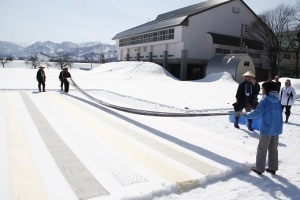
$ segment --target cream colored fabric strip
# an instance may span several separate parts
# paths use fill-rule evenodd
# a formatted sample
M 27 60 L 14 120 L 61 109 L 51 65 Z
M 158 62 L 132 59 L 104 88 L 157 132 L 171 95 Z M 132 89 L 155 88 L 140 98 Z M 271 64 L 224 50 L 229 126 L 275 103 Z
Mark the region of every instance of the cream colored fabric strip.
M 6 200 L 6 199 L 10 199 L 9 190 L 9 175 L 8 170 L 9 172 L 8 165 L 8 161 L 7 163 L 8 157 L 8 150 L 7 141 L 6 124 L 6 120 L 7 122 L 5 110 L 6 105 L 4 105 L 4 92 L 0 92 L 0 199 L 2 198 Z
M 8 157 L 10 192 L 10 199 L 48 199 L 43 183 L 39 174 L 36 163 L 32 155 L 32 151 L 25 135 L 25 133 L 15 102 L 14 98 L 11 93 L 4 93 L 5 111 L 6 127 L 7 135 Z
M 72 151 L 64 142 L 49 123 L 30 98 L 27 93 L 21 92 L 20 94 L 36 126 L 43 140 L 44 141 L 57 165 L 79 199 L 85 199 L 100 196 L 108 195 L 107 191 L 95 178 L 90 172 L 77 157 Z
M 177 161 L 205 175 L 221 170 L 189 155 L 139 133 L 134 130 L 129 128 L 106 117 L 98 112 L 95 112 L 91 110 L 85 109 L 78 103 L 72 100 L 73 104 L 68 104 L 68 103 L 57 99 L 57 95 L 51 95 L 51 97 L 55 102 L 59 103 L 59 107 L 63 108 L 93 132 L 99 136 L 101 140 L 105 140 L 112 144 L 122 152 L 125 153 L 146 167 L 167 180 L 176 184 L 180 191 L 185 191 L 190 189 L 199 184 L 197 178 L 173 164 Z M 106 126 L 100 124 L 92 120 L 87 120 L 81 110 L 92 115 L 106 125 Z M 140 148 L 140 145 L 133 141 L 137 141 L 145 146 L 154 149 L 151 151 L 143 149 L 145 148 Z M 170 162 L 157 155 L 156 151 L 165 156 L 169 157 L 168 160 L 175 160 Z M 107 126 L 115 128 L 124 135 L 123 136 L 117 133 Z M 125 140 L 128 135 L 131 140 Z M 75 104 L 77 108 L 73 108 Z

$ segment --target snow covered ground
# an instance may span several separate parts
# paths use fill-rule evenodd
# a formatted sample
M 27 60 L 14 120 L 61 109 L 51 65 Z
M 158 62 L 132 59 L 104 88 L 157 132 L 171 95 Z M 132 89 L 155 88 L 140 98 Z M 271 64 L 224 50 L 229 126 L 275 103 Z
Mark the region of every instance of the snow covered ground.
M 265 172 L 261 177 L 249 170 L 254 164 L 259 135 L 257 130 L 250 132 L 243 124 L 239 130 L 234 128 L 227 115 L 195 117 L 159 117 L 133 114 L 120 111 L 98 104 L 85 96 L 73 87 L 68 94 L 60 91 L 58 76 L 60 70 L 53 66 L 45 70 L 47 78 L 45 93 L 37 93 L 36 69 L 31 69 L 22 62 L 15 61 L 0 70 L 0 199 L 62 199 L 146 199 L 165 200 L 190 199 L 300 199 L 300 171 L 299 156 L 300 124 L 299 117 L 300 113 L 299 98 L 293 107 L 289 123 L 284 123 L 284 133 L 280 136 L 279 153 L 279 170 L 275 176 Z M 82 70 L 90 68 L 90 64 L 77 64 L 70 70 L 73 80 L 82 90 L 95 98 L 114 105 L 143 110 L 177 113 L 226 113 L 231 110 L 238 84 L 225 72 L 210 75 L 203 79 L 194 81 L 179 81 L 158 65 L 144 62 L 119 62 L 93 66 L 93 70 Z M 290 79 L 299 97 L 300 91 L 300 79 Z M 279 80 L 284 84 L 286 76 Z

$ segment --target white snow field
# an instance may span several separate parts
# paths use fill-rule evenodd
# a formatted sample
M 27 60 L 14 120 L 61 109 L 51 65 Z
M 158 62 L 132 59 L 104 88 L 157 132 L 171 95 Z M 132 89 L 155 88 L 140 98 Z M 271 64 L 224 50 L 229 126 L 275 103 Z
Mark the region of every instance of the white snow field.
M 61 92 L 58 76 L 60 70 L 54 66 L 44 69 L 47 77 L 46 86 L 47 92 L 38 93 L 36 77 L 37 69 L 32 69 L 21 61 L 13 61 L 0 70 L 0 199 L 60 200 L 91 199 L 95 200 L 118 199 L 168 200 L 187 199 L 191 200 L 206 199 L 300 199 L 300 193 L 300 119 L 299 95 L 300 91 L 300 79 L 290 79 L 298 95 L 298 99 L 291 109 L 292 113 L 289 123 L 284 123 L 284 131 L 280 137 L 279 152 L 279 171 L 274 175 L 266 173 L 260 176 L 250 171 L 254 165 L 259 136 L 258 129 L 251 132 L 243 124 L 239 130 L 234 128 L 227 115 L 187 117 L 166 117 L 135 114 L 117 110 L 98 103 L 102 102 L 121 107 L 156 112 L 173 113 L 224 114 L 233 109 L 231 105 L 235 100 L 235 94 L 238 85 L 227 72 L 212 74 L 203 79 L 192 81 L 179 81 L 157 64 L 143 62 L 117 62 L 98 65 L 89 70 L 90 64 L 77 64 L 69 71 L 74 82 L 87 94 L 95 99 L 89 98 L 71 85 L 69 93 Z M 280 79 L 283 87 L 286 76 Z

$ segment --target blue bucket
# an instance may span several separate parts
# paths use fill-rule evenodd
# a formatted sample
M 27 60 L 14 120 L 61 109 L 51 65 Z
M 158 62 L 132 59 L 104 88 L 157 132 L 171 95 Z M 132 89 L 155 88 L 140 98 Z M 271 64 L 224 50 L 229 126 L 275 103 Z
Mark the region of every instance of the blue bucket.
M 260 120 L 258 119 L 253 119 L 252 121 L 252 125 L 251 125 L 253 129 L 258 130 L 259 130 L 259 124 Z M 246 124 L 248 127 L 248 122 L 246 119 Z
M 229 121 L 233 123 L 235 122 L 235 111 L 229 111 Z M 246 122 L 246 120 L 244 116 L 241 116 L 239 119 L 239 124 L 245 124 Z

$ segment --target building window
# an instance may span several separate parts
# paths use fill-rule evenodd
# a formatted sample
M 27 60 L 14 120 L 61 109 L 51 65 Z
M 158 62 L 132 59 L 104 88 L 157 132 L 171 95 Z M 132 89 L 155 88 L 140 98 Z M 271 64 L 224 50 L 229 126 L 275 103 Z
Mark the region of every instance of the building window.
M 232 10 L 234 13 L 240 13 L 240 9 L 237 7 L 233 7 Z
M 253 58 L 260 58 L 261 56 L 262 55 L 258 53 L 254 53 L 248 52 L 248 55 Z
M 230 49 L 226 49 L 216 48 L 215 51 L 216 54 L 230 54 Z
M 149 43 L 158 41 L 171 40 L 175 38 L 174 36 L 175 32 L 173 27 L 172 29 L 168 29 L 150 33 L 140 35 L 122 39 L 120 39 L 119 44 L 120 47 L 124 46 L 135 45 L 133 44 Z
M 250 62 L 246 61 L 244 62 L 244 66 L 248 66 L 246 67 L 250 66 Z

